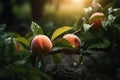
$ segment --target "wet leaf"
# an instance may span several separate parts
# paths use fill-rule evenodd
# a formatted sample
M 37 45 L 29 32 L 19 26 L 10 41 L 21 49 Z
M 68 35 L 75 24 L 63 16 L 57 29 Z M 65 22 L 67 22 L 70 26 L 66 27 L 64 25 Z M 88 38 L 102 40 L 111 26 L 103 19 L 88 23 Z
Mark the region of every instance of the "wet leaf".
M 83 27 L 84 27 L 84 31 L 87 31 L 93 26 L 89 24 L 84 24 Z
M 43 30 L 42 29 L 37 23 L 33 22 L 32 21 L 31 28 L 31 29 L 34 35 L 36 35 L 43 34 Z

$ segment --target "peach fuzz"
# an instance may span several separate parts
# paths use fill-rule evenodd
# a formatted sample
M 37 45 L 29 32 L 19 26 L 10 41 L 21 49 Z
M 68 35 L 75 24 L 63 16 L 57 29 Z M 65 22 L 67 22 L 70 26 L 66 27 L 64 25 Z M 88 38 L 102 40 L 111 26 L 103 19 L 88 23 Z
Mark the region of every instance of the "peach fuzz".
M 31 47 L 32 51 L 35 55 L 40 55 L 44 53 L 46 54 L 50 52 L 52 49 L 52 43 L 49 38 L 45 35 L 38 35 L 34 37 L 31 43 Z
M 77 48 L 81 47 L 80 46 L 81 41 L 80 41 L 79 37 L 75 36 L 77 35 L 71 34 L 67 34 L 64 36 L 62 37 L 65 38 L 69 43 Z

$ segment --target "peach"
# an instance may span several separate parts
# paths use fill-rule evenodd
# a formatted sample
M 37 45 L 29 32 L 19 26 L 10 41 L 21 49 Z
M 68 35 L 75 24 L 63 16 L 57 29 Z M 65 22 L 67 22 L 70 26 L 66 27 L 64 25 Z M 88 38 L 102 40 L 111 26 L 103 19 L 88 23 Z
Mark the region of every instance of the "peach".
M 44 53 L 46 54 L 50 52 L 52 49 L 52 43 L 49 38 L 45 35 L 38 35 L 34 37 L 31 43 L 31 47 L 32 51 L 35 55 L 40 55 Z
M 68 34 L 62 37 L 64 38 L 72 45 L 76 47 L 74 48 L 79 48 L 80 46 L 81 41 L 80 41 L 79 37 L 75 36 L 77 35 L 72 34 Z
M 102 27 L 102 21 L 106 20 L 105 19 L 105 17 L 104 13 L 100 12 L 95 12 L 97 13 L 93 13 L 90 18 L 89 21 L 90 24 L 92 24 L 92 30 L 94 31 L 98 31 L 98 29 Z

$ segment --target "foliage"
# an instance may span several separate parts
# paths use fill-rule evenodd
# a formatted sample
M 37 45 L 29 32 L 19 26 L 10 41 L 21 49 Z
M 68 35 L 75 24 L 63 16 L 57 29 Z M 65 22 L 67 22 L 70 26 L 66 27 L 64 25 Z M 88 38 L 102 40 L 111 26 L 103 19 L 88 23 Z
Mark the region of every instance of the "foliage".
M 80 56 L 80 62 L 78 63 L 82 64 L 82 59 L 84 56 L 88 56 L 88 57 L 93 54 L 95 54 L 94 51 L 102 51 L 106 53 L 109 58 L 107 62 L 95 59 L 100 68 L 106 68 L 106 73 L 108 69 L 112 71 L 113 70 L 115 70 L 118 80 L 120 79 L 120 53 L 120 36 L 119 38 L 120 32 L 120 22 L 119 24 L 120 18 L 120 8 L 112 8 L 114 1 L 103 7 L 97 5 L 98 8 L 101 8 L 99 9 L 95 9 L 94 5 L 91 6 L 92 10 L 89 10 L 89 8 L 87 8 L 88 10 L 85 15 L 81 17 L 75 22 L 74 26 L 65 26 L 58 28 L 48 37 L 52 39 L 51 40 L 53 45 L 52 51 L 48 54 L 53 57 L 52 58 L 56 66 L 60 64 L 62 60 L 61 55 L 60 53 L 64 53 L 68 55 L 75 54 L 79 54 Z M 31 42 L 33 38 L 37 35 L 42 34 L 47 34 L 43 31 L 45 31 L 40 25 L 33 21 L 31 21 L 31 32 L 27 33 L 24 37 L 14 32 L 5 32 L 6 26 L 6 24 L 1 24 L 0 27 L 0 75 L 0 80 L 9 80 L 7 79 L 14 80 L 52 80 L 44 71 L 46 65 L 45 64 L 44 58 L 48 55 L 34 55 L 32 51 L 31 50 Z M 90 16 L 96 12 L 101 12 L 105 14 L 105 17 L 101 16 L 103 18 L 107 17 L 101 23 L 102 25 L 97 32 L 92 29 L 93 25 L 94 24 L 89 24 L 90 20 Z M 63 35 L 68 34 L 70 34 L 69 33 L 77 35 L 80 39 L 81 40 L 81 44 L 80 48 L 74 48 L 68 41 L 63 38 Z M 101 17 L 95 17 L 94 20 L 101 18 Z M 16 15 L 19 13 L 15 13 Z
M 32 65 L 31 59 L 30 57 L 32 53 L 31 52 L 29 49 L 30 47 L 30 43 L 26 38 L 22 37 L 16 33 L 6 32 L 8 33 L 4 32 L 3 31 L 1 28 L 0 35 L 0 66 L 1 64 L 0 69 L 0 79 L 3 80 L 17 80 L 15 79 L 20 80 L 26 79 L 33 80 L 51 80 L 51 79 L 46 73 L 38 68 L 36 68 L 36 67 Z M 18 50 L 16 49 L 19 48 Z M 16 45 L 17 43 L 17 47 Z

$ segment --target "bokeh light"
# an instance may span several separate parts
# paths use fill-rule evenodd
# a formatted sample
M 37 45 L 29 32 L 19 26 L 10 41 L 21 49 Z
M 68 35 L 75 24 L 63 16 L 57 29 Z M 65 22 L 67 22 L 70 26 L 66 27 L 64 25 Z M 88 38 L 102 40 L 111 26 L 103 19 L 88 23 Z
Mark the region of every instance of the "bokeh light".
M 47 15 L 47 20 L 48 18 L 51 19 L 51 16 L 53 20 L 51 21 L 57 21 L 59 23 L 65 24 L 63 23 L 68 24 L 70 24 L 68 23 L 73 24 L 74 21 L 84 14 L 84 8 L 82 4 L 82 0 L 60 0 L 60 2 L 47 3 L 44 8 L 44 14 L 45 18 Z

